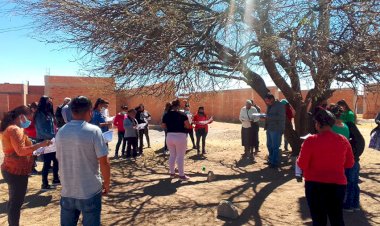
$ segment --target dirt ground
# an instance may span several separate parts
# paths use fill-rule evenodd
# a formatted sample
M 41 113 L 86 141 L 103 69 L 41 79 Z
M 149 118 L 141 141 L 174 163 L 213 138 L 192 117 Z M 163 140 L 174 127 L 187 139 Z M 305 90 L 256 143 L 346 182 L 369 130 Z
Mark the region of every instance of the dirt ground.
M 291 163 L 286 157 L 288 153 L 283 153 L 283 160 L 282 167 L 278 169 L 272 169 L 264 165 L 267 150 L 265 146 L 265 132 L 260 128 L 260 151 L 254 162 L 241 158 L 242 150 L 240 142 L 240 124 L 216 123 L 211 124 L 207 142 L 207 156 L 204 160 L 197 158 L 195 150 L 189 150 L 186 156 L 185 170 L 191 178 L 188 182 L 180 182 L 176 179 L 168 179 L 168 156 L 163 156 L 161 150 L 164 139 L 164 133 L 156 130 L 150 130 L 152 148 L 145 149 L 145 156 L 134 161 L 121 159 L 117 160 L 111 160 L 112 168 L 112 181 L 110 194 L 103 199 L 102 225 L 281 225 L 312 225 L 304 193 L 303 183 L 296 183 Z M 353 213 L 345 213 L 346 225 L 358 226 L 375 225 L 380 225 L 380 153 L 367 148 L 361 159 L 360 185 L 361 189 L 361 210 Z M 40 192 L 41 176 L 31 176 L 29 182 L 28 190 L 21 216 L 21 225 L 29 226 L 38 225 L 59 225 L 59 209 L 60 186 L 55 190 L 47 192 Z M 230 220 L 217 218 L 216 213 L 218 203 L 222 200 L 230 200 L 238 207 L 240 216 L 237 220 Z M 6 213 L 7 187 L 0 175 L 0 225 L 6 225 Z M 374 123 L 368 122 L 361 122 L 360 128 L 368 143 L 370 130 L 374 127 Z M 212 182 L 207 182 L 205 173 L 211 170 L 216 174 L 216 180 Z M 109 157 L 114 155 L 115 141 L 110 144 L 111 151 Z M 206 167 L 206 172 L 202 172 L 202 167 Z M 188 139 L 188 147 L 192 146 Z

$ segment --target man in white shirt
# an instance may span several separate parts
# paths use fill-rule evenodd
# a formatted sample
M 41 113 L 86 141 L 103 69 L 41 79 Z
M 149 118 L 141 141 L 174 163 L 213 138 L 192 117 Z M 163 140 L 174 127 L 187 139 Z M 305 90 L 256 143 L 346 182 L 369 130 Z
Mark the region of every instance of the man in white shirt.
M 253 106 L 253 101 L 251 100 L 247 100 L 245 106 L 241 108 L 239 119 L 242 123 L 242 128 L 241 132 L 242 140 L 242 146 L 244 146 L 244 155 L 253 159 L 254 157 L 253 153 L 254 155 L 253 149 L 255 148 L 257 153 L 258 149 L 258 132 L 259 126 L 258 122 L 260 118 L 259 118 L 257 109 Z

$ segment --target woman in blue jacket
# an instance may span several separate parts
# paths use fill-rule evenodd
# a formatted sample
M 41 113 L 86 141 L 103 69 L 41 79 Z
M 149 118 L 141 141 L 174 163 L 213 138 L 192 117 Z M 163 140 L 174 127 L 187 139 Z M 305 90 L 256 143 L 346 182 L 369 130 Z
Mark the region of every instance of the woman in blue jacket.
M 55 122 L 53 109 L 53 105 L 51 99 L 47 96 L 42 96 L 39 101 L 36 112 L 34 117 L 37 136 L 38 143 L 45 140 L 50 140 L 55 137 Z M 48 182 L 48 176 L 49 170 L 51 166 L 51 162 L 53 162 L 53 185 L 60 184 L 58 173 L 58 162 L 56 158 L 56 153 L 55 152 L 51 153 L 43 154 L 43 158 L 44 164 L 43 162 L 42 177 L 42 183 L 41 190 L 47 190 L 52 189 Z

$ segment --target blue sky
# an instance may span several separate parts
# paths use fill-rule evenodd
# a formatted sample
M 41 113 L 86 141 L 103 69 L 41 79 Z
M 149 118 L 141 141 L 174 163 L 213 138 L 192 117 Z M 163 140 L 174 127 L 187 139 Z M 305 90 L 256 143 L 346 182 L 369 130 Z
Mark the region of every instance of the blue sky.
M 50 71 L 50 75 L 79 75 L 80 66 L 77 62 L 73 62 L 78 56 L 75 50 L 63 50 L 60 46 L 52 44 L 46 44 L 32 38 L 31 37 L 33 30 L 28 28 L 29 20 L 12 14 L 7 12 L 3 13 L 6 9 L 5 0 L 0 0 L 0 83 L 8 82 L 11 83 L 20 83 L 28 81 L 33 85 L 44 85 L 44 76 Z M 23 26 L 27 29 L 18 29 Z

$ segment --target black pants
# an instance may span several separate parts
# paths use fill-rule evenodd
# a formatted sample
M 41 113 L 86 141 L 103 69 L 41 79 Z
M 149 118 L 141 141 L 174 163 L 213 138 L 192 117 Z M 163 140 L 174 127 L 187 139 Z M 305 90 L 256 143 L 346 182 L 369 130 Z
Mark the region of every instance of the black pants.
M 115 150 L 115 156 L 118 156 L 119 150 L 121 144 L 122 142 L 122 146 L 121 153 L 123 156 L 125 153 L 126 142 L 126 138 L 124 136 L 124 131 L 122 132 L 119 131 L 118 134 L 118 139 Z
M 143 150 L 143 139 L 144 133 L 147 141 L 148 147 L 150 147 L 150 143 L 149 132 L 148 127 L 147 125 L 144 129 L 140 129 L 138 132 L 139 136 L 139 149 L 142 154 Z
M 126 158 L 131 157 L 131 149 L 132 151 L 133 157 L 136 157 L 137 155 L 138 142 L 138 138 L 136 137 L 128 137 L 126 138 L 127 142 L 127 149 Z M 142 153 L 141 151 L 140 155 Z
M 193 145 L 194 148 L 195 146 L 194 137 L 194 133 L 193 129 L 189 129 L 188 131 L 188 135 L 189 135 Z
M 4 179 L 8 186 L 9 202 L 8 200 L 7 206 L 7 210 L 8 220 L 9 226 L 19 226 L 20 214 L 21 208 L 26 194 L 28 182 L 28 176 L 26 175 L 17 175 L 11 174 L 4 170 L 1 170 Z
M 345 195 L 346 185 L 341 185 L 324 183 L 305 181 L 305 192 L 311 215 L 313 222 L 313 226 L 325 226 L 327 223 L 327 216 L 329 219 L 331 226 L 344 226 L 343 214 L 342 213 L 343 203 Z
M 202 152 L 205 152 L 205 148 L 207 132 L 205 128 L 201 128 L 196 130 L 197 146 L 198 151 L 199 153 L 200 145 L 200 140 L 202 137 Z
M 256 150 L 257 152 L 259 148 L 259 123 L 257 122 L 253 122 L 255 123 L 251 123 L 252 134 L 253 138 L 253 146 Z
M 58 166 L 58 162 L 56 158 L 56 154 L 55 152 L 53 153 L 48 153 L 43 155 L 43 159 L 42 178 L 42 184 L 44 185 L 48 185 L 48 174 L 51 167 L 51 162 L 53 162 L 53 180 L 57 180 L 59 179 L 58 172 L 59 168 Z

